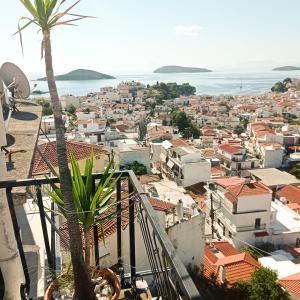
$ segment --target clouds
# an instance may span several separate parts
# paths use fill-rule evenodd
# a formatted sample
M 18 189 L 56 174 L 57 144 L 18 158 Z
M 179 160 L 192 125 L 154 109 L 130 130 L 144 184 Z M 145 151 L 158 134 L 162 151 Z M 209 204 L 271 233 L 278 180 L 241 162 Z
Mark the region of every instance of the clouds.
M 187 36 L 194 36 L 192 37 L 198 36 L 200 32 L 201 32 L 203 28 L 201 26 L 197 25 L 183 26 L 185 25 L 178 25 L 174 28 L 176 35 Z

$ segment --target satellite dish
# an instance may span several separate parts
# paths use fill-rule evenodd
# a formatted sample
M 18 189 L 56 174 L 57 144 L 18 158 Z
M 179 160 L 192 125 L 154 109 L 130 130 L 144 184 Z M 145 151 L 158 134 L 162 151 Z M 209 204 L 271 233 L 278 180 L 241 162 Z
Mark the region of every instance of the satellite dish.
M 26 76 L 21 69 L 14 64 L 9 62 L 5 62 L 2 66 L 0 70 L 0 76 L 2 79 L 6 87 L 11 93 L 13 99 L 27 99 L 30 95 L 30 87 L 29 82 Z
M 6 103 L 7 103 L 7 97 L 6 90 L 5 90 L 3 82 L 0 79 L 0 104 L 2 105 Z

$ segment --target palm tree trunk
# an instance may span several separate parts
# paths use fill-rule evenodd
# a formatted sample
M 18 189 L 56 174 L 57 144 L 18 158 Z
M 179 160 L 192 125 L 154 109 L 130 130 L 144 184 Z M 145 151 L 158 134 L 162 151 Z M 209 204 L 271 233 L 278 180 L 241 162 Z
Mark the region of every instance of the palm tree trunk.
M 85 248 L 85 262 L 88 267 L 92 266 L 91 265 L 91 254 L 91 230 L 87 229 L 89 230 L 84 230 L 84 234 Z
M 75 213 L 75 206 L 72 197 L 72 188 L 70 171 L 68 165 L 65 137 L 65 129 L 62 117 L 62 112 L 53 71 L 51 47 L 50 35 L 50 31 L 43 31 L 43 42 L 45 54 L 46 73 L 53 111 L 56 131 L 57 156 L 59 169 L 61 189 L 64 199 L 67 218 L 68 229 L 70 240 L 70 249 L 74 275 L 74 282 L 75 288 L 74 299 L 80 300 L 85 299 L 90 300 L 94 299 L 94 295 L 88 270 L 83 258 L 83 251 L 81 236 L 77 216 Z

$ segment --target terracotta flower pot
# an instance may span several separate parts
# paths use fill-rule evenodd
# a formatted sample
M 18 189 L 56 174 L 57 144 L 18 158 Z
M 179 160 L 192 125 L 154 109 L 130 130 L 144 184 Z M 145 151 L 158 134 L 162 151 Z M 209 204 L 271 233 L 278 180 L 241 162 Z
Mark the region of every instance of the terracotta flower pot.
M 119 297 L 121 290 L 120 282 L 119 281 L 115 273 L 110 269 L 106 268 L 107 269 L 96 270 L 98 269 L 93 269 L 92 272 L 92 277 L 98 277 L 100 276 L 105 278 L 114 286 L 115 292 L 111 299 L 113 300 L 117 300 Z M 47 289 L 44 296 L 44 300 L 53 300 L 52 296 L 54 291 L 56 291 L 59 287 L 57 283 L 56 282 L 52 282 Z

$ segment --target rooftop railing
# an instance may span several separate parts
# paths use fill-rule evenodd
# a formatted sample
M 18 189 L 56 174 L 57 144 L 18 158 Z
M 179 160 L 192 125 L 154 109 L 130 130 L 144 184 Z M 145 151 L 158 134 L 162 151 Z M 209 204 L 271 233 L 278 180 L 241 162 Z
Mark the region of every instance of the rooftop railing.
M 142 274 L 145 276 L 151 276 L 153 284 L 153 295 L 161 299 L 191 299 L 195 300 L 202 299 L 190 276 L 182 262 L 178 256 L 166 232 L 141 185 L 132 170 L 115 172 L 114 176 L 121 176 L 116 186 L 116 197 L 117 203 L 116 207 L 117 239 L 117 252 L 116 271 L 121 279 L 121 284 L 123 288 L 130 288 L 133 294 L 137 292 L 136 285 L 136 280 Z M 59 224 L 56 223 L 54 202 L 51 202 L 51 214 L 45 212 L 42 193 L 44 185 L 48 185 L 47 179 L 25 179 L 21 180 L 0 181 L 0 189 L 5 189 L 6 193 L 15 235 L 25 277 L 25 283 L 21 288 L 21 299 L 28 299 L 31 286 L 30 278 L 19 226 L 13 201 L 13 189 L 17 187 L 25 187 L 29 190 L 34 190 L 34 198 L 38 207 L 40 217 L 46 255 L 49 269 L 52 270 L 51 274 L 56 274 L 57 269 L 56 262 L 57 255 L 55 241 L 58 236 L 62 241 L 64 238 L 59 228 Z M 122 253 L 122 242 L 125 232 L 122 228 L 122 212 L 121 201 L 124 188 L 130 197 L 128 199 L 129 233 L 129 241 L 130 249 L 129 253 L 130 269 L 128 276 L 124 273 L 124 253 Z M 149 271 L 139 273 L 136 256 L 136 227 L 140 225 L 140 228 L 150 267 Z M 99 235 L 97 226 L 94 226 L 94 250 L 96 266 L 100 267 L 99 260 Z M 93 183 L 102 178 L 104 174 L 93 174 Z M 51 224 L 50 238 L 47 228 L 47 221 Z M 49 179 L 57 184 L 59 182 L 58 178 L 53 177 Z

